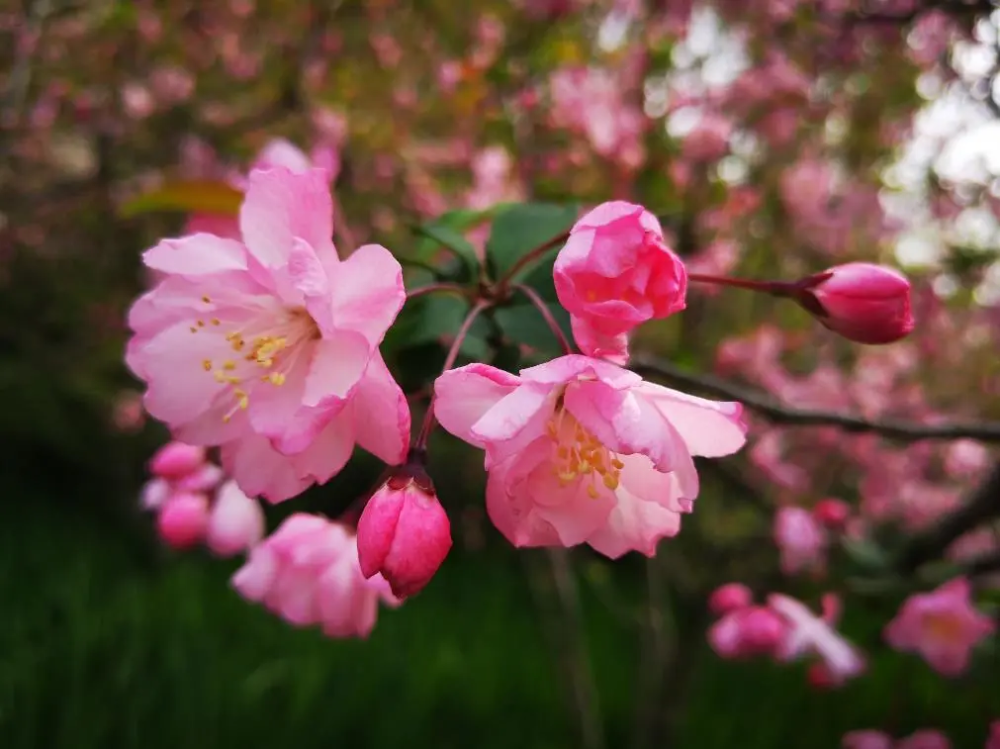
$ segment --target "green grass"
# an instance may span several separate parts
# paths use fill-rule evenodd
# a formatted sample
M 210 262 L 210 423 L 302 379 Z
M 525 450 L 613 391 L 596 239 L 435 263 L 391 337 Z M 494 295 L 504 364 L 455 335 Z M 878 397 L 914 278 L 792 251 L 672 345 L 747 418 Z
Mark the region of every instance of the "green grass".
M 517 553 L 499 544 L 475 555 L 457 549 L 433 585 L 397 611 L 384 611 L 369 641 L 331 641 L 310 630 L 293 630 L 261 610 L 245 605 L 225 584 L 233 565 L 193 554 L 159 561 L 152 555 L 137 555 L 135 538 L 116 525 L 84 512 L 40 502 L 7 502 L 0 513 L 0 743 L 1 749 L 59 749 L 296 747 L 396 747 L 400 746 L 565 749 L 577 746 L 572 711 L 567 711 L 555 663 Z M 833 694 L 808 690 L 801 668 L 720 662 L 706 647 L 700 631 L 681 643 L 694 657 L 691 683 L 684 685 L 676 746 L 693 748 L 836 747 L 844 730 L 884 725 L 900 735 L 922 726 L 939 726 L 952 733 L 956 747 L 982 747 L 987 718 L 1000 714 L 1000 688 L 995 659 L 956 685 L 935 678 L 917 659 L 887 652 L 866 677 Z M 626 746 L 634 714 L 637 637 L 584 585 L 584 606 L 609 747 Z M 613 568 L 621 596 L 631 596 L 631 564 Z M 861 619 L 850 624 L 857 634 L 879 625 Z

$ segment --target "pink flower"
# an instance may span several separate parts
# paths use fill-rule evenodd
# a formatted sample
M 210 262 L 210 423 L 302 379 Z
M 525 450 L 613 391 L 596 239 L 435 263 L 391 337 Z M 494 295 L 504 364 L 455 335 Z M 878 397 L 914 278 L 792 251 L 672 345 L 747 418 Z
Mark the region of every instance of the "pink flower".
M 260 504 L 243 493 L 234 481 L 228 481 L 219 488 L 208 518 L 206 532 L 206 544 L 216 554 L 223 557 L 231 556 L 251 548 L 260 541 L 264 534 L 265 519 Z
M 206 532 L 209 511 L 207 498 L 203 494 L 179 493 L 171 496 L 166 500 L 160 509 L 157 521 L 157 526 L 160 536 L 167 544 L 176 549 L 186 549 L 194 546 L 201 542 Z
M 733 610 L 747 607 L 752 603 L 753 597 L 749 588 L 743 584 L 734 582 L 722 585 L 714 591 L 709 600 L 709 608 L 713 613 L 720 615 Z
M 864 672 L 866 662 L 850 643 L 833 630 L 832 626 L 837 618 L 837 603 L 833 596 L 824 596 L 824 616 L 819 618 L 800 602 L 782 594 L 773 594 L 768 597 L 768 606 L 783 618 L 787 624 L 786 637 L 779 647 L 778 659 L 792 661 L 811 655 L 818 657 L 825 668 L 825 675 L 831 685 L 837 685 Z
M 893 749 L 893 741 L 892 737 L 883 732 L 875 730 L 859 730 L 847 733 L 843 736 L 841 746 L 845 749 Z
M 695 162 L 706 162 L 715 161 L 724 156 L 728 148 L 728 142 L 733 130 L 732 123 L 727 119 L 713 113 L 704 114 L 693 130 L 684 138 L 682 146 L 682 154 L 685 159 Z
M 936 730 L 930 729 L 922 729 L 899 741 L 895 749 L 951 749 L 951 743 L 947 736 Z
M 692 511 L 699 481 L 691 455 L 718 457 L 735 452 L 746 442 L 740 404 L 713 402 L 643 381 L 638 375 L 608 362 L 572 354 L 520 372 L 520 377 L 481 363 L 447 371 L 435 382 L 435 415 L 446 430 L 486 452 L 487 510 L 494 524 L 514 546 L 571 546 L 585 542 L 612 559 L 634 549 L 652 557 L 659 539 L 679 533 L 681 513 Z
M 970 599 L 970 585 L 967 579 L 960 577 L 948 582 L 929 593 L 916 594 L 907 599 L 895 618 L 885 627 L 884 638 L 896 650 L 919 653 L 933 669 L 946 676 L 956 676 L 967 670 L 971 652 L 975 645 L 995 631 L 995 623 L 972 606 Z
M 162 274 L 159 284 L 133 304 L 128 321 L 135 334 L 128 345 L 126 361 L 134 373 L 148 384 L 144 402 L 149 413 L 168 424 L 177 438 L 194 445 L 222 445 L 222 464 L 247 494 L 279 501 L 294 496 L 316 481 L 323 483 L 342 468 L 357 443 L 388 463 L 402 462 L 408 441 L 410 415 L 404 396 L 384 364 L 378 347 L 405 299 L 400 264 L 380 245 L 365 245 L 341 262 L 332 243 L 331 199 L 324 172 L 315 169 L 300 175 L 279 168 L 252 172 L 240 216 L 242 243 L 203 233 L 165 241 L 143 254 L 146 265 Z
M 984 749 L 1000 749 L 1000 719 L 992 721 L 989 730 L 990 732 Z
M 739 658 L 760 655 L 773 655 L 786 636 L 787 625 L 778 614 L 763 606 L 748 606 L 743 608 L 730 610 L 709 629 L 708 638 L 710 645 L 717 654 L 724 658 Z
M 627 334 L 644 321 L 666 317 L 685 308 L 687 275 L 683 264 L 665 243 L 660 225 L 655 216 L 641 206 L 619 201 L 602 204 L 585 215 L 572 228 L 568 241 L 558 255 L 554 267 L 555 286 L 559 300 L 571 315 L 573 333 L 580 348 L 586 355 L 607 357 L 621 364 L 627 359 Z
M 343 526 L 316 515 L 298 513 L 291 516 L 271 535 L 252 549 L 248 561 L 232 576 L 232 586 L 247 600 L 261 604 L 293 625 L 302 627 L 317 625 L 330 637 L 367 637 L 375 625 L 379 598 L 392 605 L 397 603 L 384 579 L 378 575 L 367 581 L 359 568 L 356 537 Z
M 792 575 L 804 570 L 817 570 L 822 568 L 825 563 L 825 554 L 827 539 L 825 532 L 811 513 L 801 507 L 783 506 L 776 512 L 774 527 L 774 537 L 781 554 L 781 567 L 784 574 Z
M 190 445 L 177 441 L 173 441 L 160 448 L 153 456 L 150 461 L 150 471 L 154 476 L 167 479 L 179 479 L 193 473 L 205 463 L 205 451 L 203 447 Z
M 452 545 L 449 520 L 431 488 L 426 488 L 412 477 L 401 475 L 389 479 L 369 500 L 359 520 L 357 532 L 359 558 L 362 571 L 367 579 L 381 573 L 391 586 L 394 594 L 401 598 L 416 594 L 429 582 L 444 560 Z
M 887 267 L 865 263 L 849 263 L 829 269 L 830 277 L 800 292 L 798 301 L 826 327 L 855 342 L 870 344 L 881 344 L 894 342 L 908 335 L 914 328 L 910 299 L 910 282 L 900 273 Z

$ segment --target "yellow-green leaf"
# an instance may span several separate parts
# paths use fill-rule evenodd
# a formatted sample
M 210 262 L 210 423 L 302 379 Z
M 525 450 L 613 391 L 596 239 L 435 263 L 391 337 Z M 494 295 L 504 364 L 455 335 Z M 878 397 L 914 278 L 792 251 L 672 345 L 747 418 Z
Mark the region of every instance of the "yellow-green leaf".
M 173 180 L 164 183 L 157 187 L 126 202 L 120 209 L 121 216 L 129 217 L 145 213 L 160 211 L 175 211 L 205 213 L 237 217 L 244 193 L 225 182 L 209 180 Z

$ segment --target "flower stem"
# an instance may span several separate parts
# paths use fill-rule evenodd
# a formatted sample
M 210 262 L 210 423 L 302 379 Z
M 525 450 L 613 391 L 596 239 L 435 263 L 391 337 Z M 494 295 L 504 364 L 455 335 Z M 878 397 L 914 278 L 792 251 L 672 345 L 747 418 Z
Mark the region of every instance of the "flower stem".
M 452 368 L 464 341 L 474 321 L 483 311 L 492 306 L 492 302 L 488 300 L 480 300 L 472 308 L 466 316 L 456 335 L 449 351 L 442 369 L 442 373 Z M 426 412 L 418 435 L 411 447 L 411 451 L 425 451 L 430 435 L 436 422 L 434 415 L 434 409 L 435 397 L 433 396 Z
M 541 298 L 535 290 L 528 286 L 523 284 L 515 284 L 513 288 L 519 291 L 525 295 L 537 309 L 562 347 L 565 354 L 573 354 L 573 347 L 562 330 L 545 301 Z
M 570 232 L 566 231 L 556 236 L 521 256 L 499 280 L 496 288 L 501 292 L 507 289 L 520 271 L 545 255 L 550 250 L 568 239 Z
M 795 284 L 782 281 L 761 281 L 750 279 L 745 279 L 715 276 L 707 274 L 689 273 L 687 278 L 692 281 L 741 288 L 779 296 L 789 296 L 795 288 Z
M 466 288 L 456 283 L 440 282 L 442 283 L 433 283 L 407 291 L 407 301 L 429 294 L 439 292 L 449 292 L 465 296 L 467 292 Z

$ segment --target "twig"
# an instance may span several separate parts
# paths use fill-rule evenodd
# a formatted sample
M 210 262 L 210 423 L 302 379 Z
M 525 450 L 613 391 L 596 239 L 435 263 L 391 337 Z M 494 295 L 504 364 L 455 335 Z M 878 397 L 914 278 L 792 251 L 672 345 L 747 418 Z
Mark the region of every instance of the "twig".
M 987 478 L 973 492 L 967 501 L 957 509 L 939 520 L 935 525 L 911 537 L 898 554 L 895 565 L 896 570 L 902 573 L 909 573 L 925 563 L 939 558 L 954 541 L 983 522 L 1000 514 L 1000 461 L 998 461 Z
M 565 354 L 572 354 L 574 350 L 571 344 L 552 314 L 548 306 L 536 291 L 527 285 L 519 284 L 515 284 L 514 288 L 524 294 L 537 309 L 558 341 Z
M 431 293 L 443 292 L 457 294 L 464 297 L 469 295 L 466 288 L 456 283 L 440 282 L 442 283 L 433 283 L 423 286 L 418 287 L 408 291 L 406 297 L 408 302 L 409 301 Z
M 777 424 L 811 426 L 835 426 L 852 433 L 874 433 L 902 441 L 974 439 L 986 442 L 1000 442 L 1000 422 L 950 422 L 929 424 L 890 419 L 868 419 L 860 416 L 838 412 L 785 406 L 759 391 L 741 386 L 710 374 L 698 374 L 687 372 L 668 363 L 643 356 L 635 356 L 629 366 L 635 371 L 656 375 L 668 381 L 712 395 L 738 401 Z

